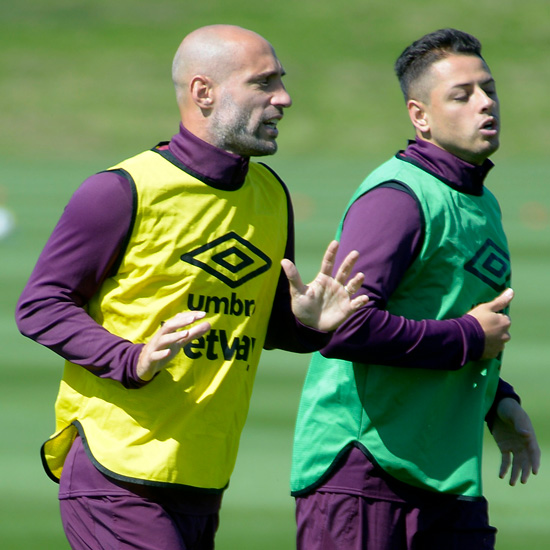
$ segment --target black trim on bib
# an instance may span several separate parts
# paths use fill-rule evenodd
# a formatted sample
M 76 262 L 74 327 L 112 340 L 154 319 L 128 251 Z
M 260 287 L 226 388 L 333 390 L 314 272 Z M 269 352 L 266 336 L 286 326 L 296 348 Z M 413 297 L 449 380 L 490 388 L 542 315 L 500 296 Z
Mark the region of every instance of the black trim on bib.
M 158 149 L 159 146 L 165 145 L 165 143 L 161 143 L 154 148 L 150 150 L 156 153 L 163 157 L 164 159 L 183 171 L 200 181 L 213 188 L 224 191 L 235 191 L 240 189 L 244 184 L 245 180 L 239 183 L 221 184 L 219 181 L 209 178 L 191 169 L 184 164 L 167 149 Z
M 359 449 L 374 466 L 374 471 L 376 476 L 382 479 L 396 491 L 400 488 L 405 492 L 404 499 L 411 501 L 410 492 L 415 493 L 417 497 L 423 500 L 432 500 L 437 499 L 441 501 L 452 501 L 481 502 L 485 500 L 484 497 L 467 496 L 451 493 L 438 492 L 409 484 L 396 478 L 384 470 L 368 449 L 363 444 L 358 441 L 352 441 L 343 447 L 325 473 L 315 482 L 309 486 L 303 489 L 291 492 L 291 496 L 296 497 L 304 497 L 314 492 L 328 481 L 333 474 L 337 471 L 340 466 L 340 462 L 345 455 L 354 447 Z
M 417 205 L 420 217 L 422 240 L 419 244 L 415 256 L 412 260 L 416 259 L 417 256 L 420 251 L 422 242 L 424 241 L 426 222 L 422 206 L 418 198 L 410 186 L 399 180 L 388 180 L 370 189 L 355 199 L 354 203 L 361 197 L 374 190 L 380 188 L 388 188 L 400 191 L 406 193 L 414 199 Z
M 82 441 L 83 447 L 89 459 L 96 468 L 102 473 L 108 477 L 119 482 L 135 484 L 139 486 L 150 487 L 167 488 L 184 491 L 192 491 L 197 493 L 217 495 L 222 493 L 228 488 L 229 482 L 222 488 L 204 488 L 175 483 L 152 481 L 144 479 L 130 477 L 115 473 L 102 465 L 93 455 L 88 444 L 82 424 L 76 419 L 72 424 L 77 430 Z
M 132 213 L 129 228 L 126 235 L 116 260 L 110 270 L 109 276 L 114 276 L 118 271 L 125 255 L 129 243 L 131 238 L 137 215 L 138 200 L 137 189 L 133 177 L 125 170 L 121 168 L 117 169 L 106 171 L 116 173 L 125 178 L 129 183 L 132 194 Z

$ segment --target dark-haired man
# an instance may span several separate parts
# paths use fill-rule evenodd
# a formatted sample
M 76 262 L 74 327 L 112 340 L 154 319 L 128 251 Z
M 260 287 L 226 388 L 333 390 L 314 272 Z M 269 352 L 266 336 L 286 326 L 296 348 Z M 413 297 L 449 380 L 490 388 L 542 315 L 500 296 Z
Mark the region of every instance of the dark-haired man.
M 481 460 L 484 418 L 488 423 L 502 453 L 501 478 L 512 463 L 511 484 L 538 471 L 540 453 L 532 426 L 512 387 L 499 379 L 502 350 L 509 339 L 510 261 L 498 203 L 482 182 L 492 165 L 488 158 L 499 146 L 500 116 L 495 84 L 476 38 L 455 29 L 443 29 L 422 37 L 403 52 L 395 66 L 417 139 L 367 177 L 351 199 L 338 231 L 341 255 L 356 247 L 362 255 L 358 266 L 366 275 L 361 291 L 370 297 L 369 306 L 351 316 L 337 331 L 330 344 L 312 358 L 299 408 L 293 457 L 292 490 L 297 499 L 298 550 L 477 550 L 493 548 L 495 529 L 489 525 L 486 502 L 481 489 Z

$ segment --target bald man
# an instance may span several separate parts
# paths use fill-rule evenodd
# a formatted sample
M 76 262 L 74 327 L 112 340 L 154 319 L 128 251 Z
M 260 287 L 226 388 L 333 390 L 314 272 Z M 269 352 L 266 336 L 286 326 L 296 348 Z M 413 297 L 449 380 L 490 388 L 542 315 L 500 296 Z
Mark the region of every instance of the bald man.
M 179 131 L 172 139 L 87 179 L 74 193 L 45 247 L 18 303 L 16 315 L 20 332 L 64 357 L 65 367 L 56 404 L 56 431 L 42 447 L 43 464 L 49 476 L 58 483 L 63 526 L 72 548 L 81 549 L 205 550 L 213 548 L 222 496 L 231 476 L 262 348 L 277 348 L 308 353 L 327 344 L 333 332 L 367 298 L 350 298 L 362 284 L 362 274 L 349 278 L 357 254 L 352 252 L 335 275 L 331 276 L 337 245 L 330 243 L 315 281 L 304 286 L 292 261 L 294 256 L 292 207 L 286 187 L 271 169 L 249 158 L 276 153 L 279 122 L 292 101 L 282 82 L 284 70 L 271 45 L 258 34 L 238 27 L 218 25 L 199 29 L 184 38 L 173 62 L 173 77 L 181 119 Z

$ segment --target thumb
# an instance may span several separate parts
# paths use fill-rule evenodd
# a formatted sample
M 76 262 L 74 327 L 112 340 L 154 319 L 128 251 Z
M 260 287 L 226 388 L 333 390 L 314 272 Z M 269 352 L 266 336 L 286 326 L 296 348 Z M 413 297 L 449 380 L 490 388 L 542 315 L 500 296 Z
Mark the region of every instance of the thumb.
M 510 288 L 508 288 L 493 300 L 489 304 L 491 311 L 495 312 L 499 312 L 503 310 L 508 307 L 514 296 L 514 291 Z

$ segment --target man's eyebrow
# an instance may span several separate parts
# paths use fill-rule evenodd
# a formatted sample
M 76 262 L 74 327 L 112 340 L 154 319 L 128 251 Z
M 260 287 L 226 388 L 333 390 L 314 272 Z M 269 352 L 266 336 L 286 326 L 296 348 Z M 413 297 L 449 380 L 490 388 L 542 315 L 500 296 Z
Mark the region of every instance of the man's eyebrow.
M 267 70 L 256 75 L 255 74 L 255 78 L 259 80 L 264 78 L 268 78 L 272 77 L 281 76 L 281 77 L 286 75 L 286 71 L 281 67 L 280 69 L 273 69 Z
M 492 77 L 489 78 L 481 82 L 482 85 L 495 84 L 496 84 L 495 79 Z
M 451 89 L 460 88 L 462 88 L 475 85 L 477 83 L 474 81 L 468 81 L 466 82 L 459 82 L 451 86 Z M 480 85 L 488 85 L 495 84 L 495 81 L 493 77 L 490 77 L 486 79 L 479 82 Z

